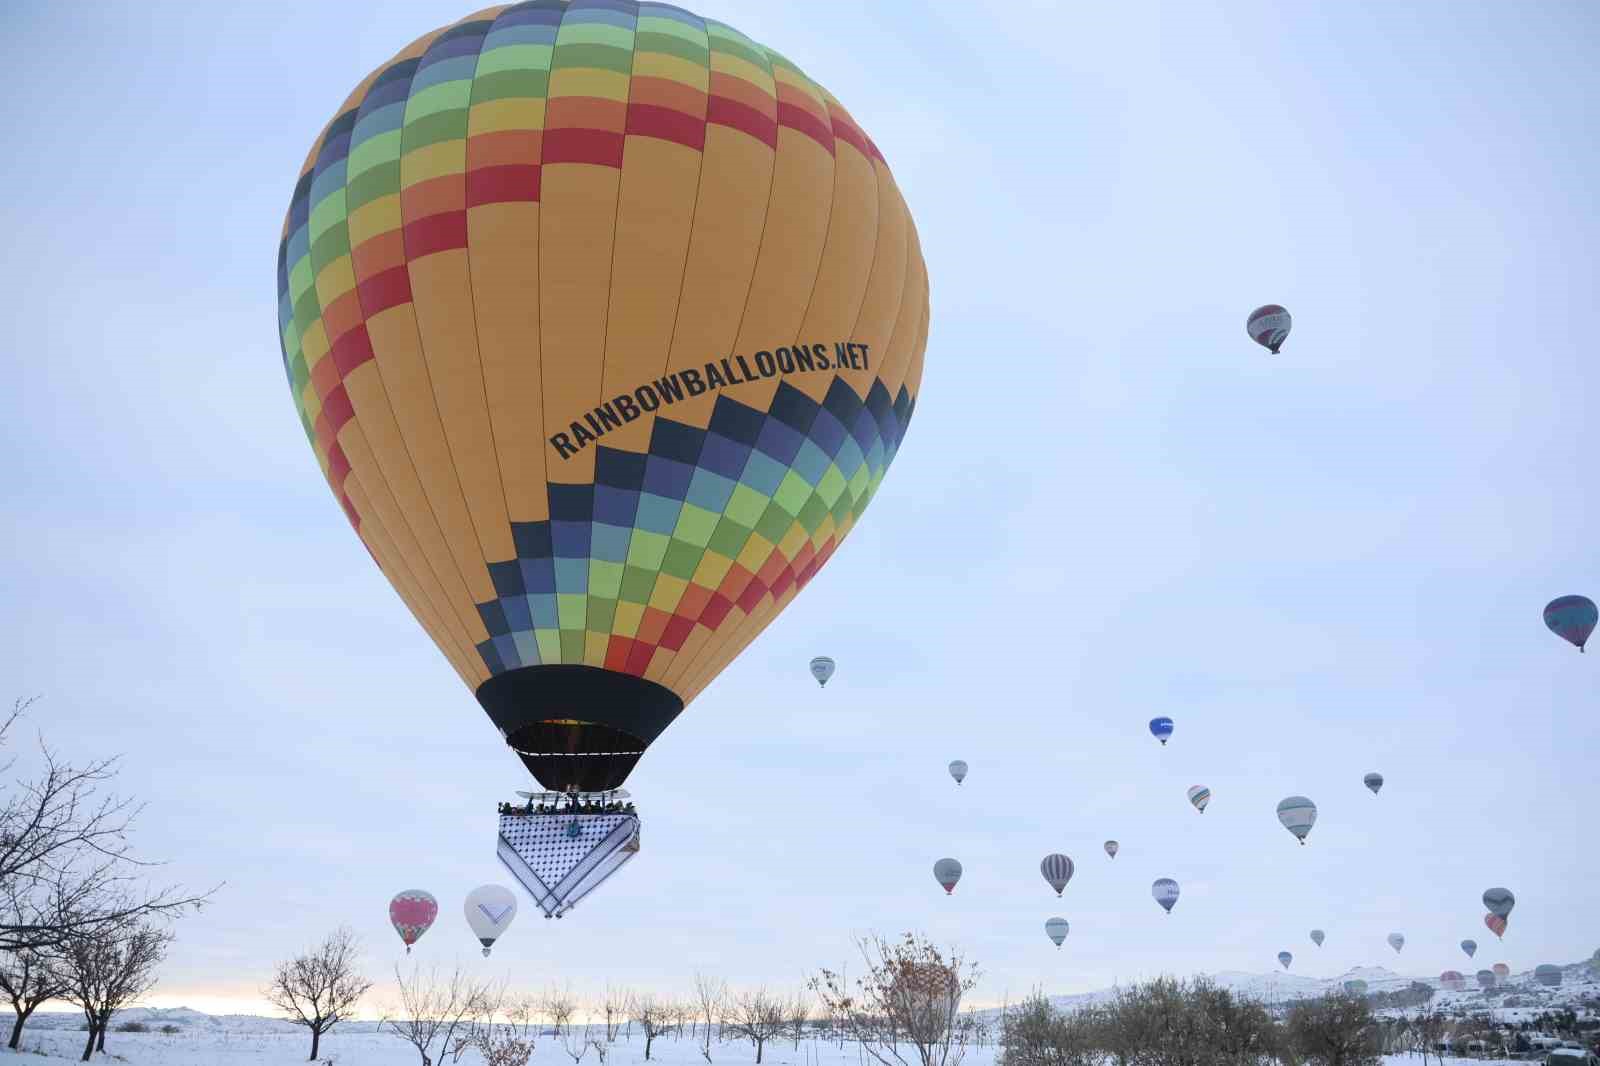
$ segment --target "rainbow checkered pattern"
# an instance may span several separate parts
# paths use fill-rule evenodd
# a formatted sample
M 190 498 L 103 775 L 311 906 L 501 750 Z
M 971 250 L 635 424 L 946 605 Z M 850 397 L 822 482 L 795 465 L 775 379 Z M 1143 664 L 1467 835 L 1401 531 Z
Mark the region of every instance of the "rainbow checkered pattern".
M 650 679 L 689 702 L 826 563 L 876 492 L 914 410 L 928 330 L 927 277 L 915 229 L 882 155 L 836 100 L 785 59 L 730 28 L 666 4 L 605 0 L 537 0 L 477 14 L 415 42 L 354 90 L 317 141 L 293 193 L 279 254 L 278 287 L 284 365 L 302 423 L 333 490 L 371 555 L 470 688 L 517 667 L 578 663 Z M 696 395 L 652 387 L 678 373 L 718 376 L 717 366 L 734 376 Z

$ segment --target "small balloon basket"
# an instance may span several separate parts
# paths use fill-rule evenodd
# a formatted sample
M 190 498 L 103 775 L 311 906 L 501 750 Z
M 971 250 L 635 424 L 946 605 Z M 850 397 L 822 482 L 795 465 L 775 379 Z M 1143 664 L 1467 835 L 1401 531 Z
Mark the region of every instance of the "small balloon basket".
M 500 861 L 537 904 L 547 918 L 561 918 L 635 856 L 640 848 L 640 821 L 635 811 L 585 810 L 581 804 L 553 810 L 509 809 L 499 816 L 497 853 Z

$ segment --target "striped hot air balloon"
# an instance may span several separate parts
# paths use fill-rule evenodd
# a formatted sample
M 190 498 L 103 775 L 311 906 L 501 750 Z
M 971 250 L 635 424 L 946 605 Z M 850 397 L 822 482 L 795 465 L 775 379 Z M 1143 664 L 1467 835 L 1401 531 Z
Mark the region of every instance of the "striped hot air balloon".
M 809 670 L 811 674 L 818 683 L 820 687 L 824 687 L 834 674 L 836 670 L 836 663 L 832 658 L 825 656 L 819 656 L 812 659 L 809 664 Z
M 1490 912 L 1484 916 L 1484 923 L 1497 937 L 1502 939 L 1508 924 L 1507 918 Z
M 1286 340 L 1292 325 L 1291 317 L 1288 311 L 1280 305 L 1269 304 L 1256 308 L 1247 318 L 1247 332 L 1251 339 L 1267 349 L 1273 354 L 1278 354 L 1281 346 Z
M 1290 796 L 1281 801 L 1277 807 L 1277 816 L 1281 824 L 1296 837 L 1302 845 L 1317 820 L 1317 809 L 1314 803 L 1304 796 Z
M 945 890 L 947 895 L 952 893 L 962 875 L 963 869 L 960 862 L 952 858 L 943 858 L 935 863 L 933 870 L 936 880 Z
M 948 767 L 948 771 L 950 775 L 956 782 L 959 786 L 963 782 L 968 773 L 968 765 L 965 761 L 957 759 L 949 763 Z
M 1041 874 L 1059 896 L 1072 877 L 1075 869 L 1073 862 L 1068 856 L 1056 852 L 1044 857 L 1040 865 Z
M 1579 595 L 1560 596 L 1545 606 L 1543 613 L 1544 622 L 1551 631 L 1583 651 L 1587 641 L 1600 619 L 1600 610 L 1590 598 Z
M 1188 801 L 1202 814 L 1211 800 L 1211 791 L 1207 787 L 1200 785 L 1193 785 L 1187 791 Z
M 1151 890 L 1152 897 L 1169 915 L 1178 900 L 1180 892 L 1179 885 L 1175 880 L 1168 878 L 1161 878 L 1153 882 Z
M 1047 935 L 1059 949 L 1067 936 L 1069 931 L 1069 923 L 1064 919 L 1057 917 L 1052 917 L 1046 921 L 1045 928 Z

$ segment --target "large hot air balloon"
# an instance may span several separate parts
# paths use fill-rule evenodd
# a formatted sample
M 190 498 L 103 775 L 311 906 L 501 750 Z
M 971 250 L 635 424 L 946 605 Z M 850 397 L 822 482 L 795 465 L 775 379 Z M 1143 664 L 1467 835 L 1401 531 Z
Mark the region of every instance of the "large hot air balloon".
M 1465 978 L 1459 971 L 1447 970 L 1440 974 L 1440 983 L 1442 987 L 1451 990 L 1460 990 L 1465 985 Z
M 1314 929 L 1310 931 L 1310 938 L 1319 948 L 1323 945 L 1325 938 L 1325 934 L 1323 930 L 1319 929 Z
M 1543 613 L 1544 622 L 1552 632 L 1576 646 L 1582 651 L 1600 619 L 1600 611 L 1592 599 L 1579 595 L 1560 596 L 1545 606 Z
M 1512 892 L 1504 887 L 1494 887 L 1486 889 L 1482 896 L 1482 900 L 1489 913 L 1508 919 L 1516 901 Z
M 1115 840 L 1108 840 L 1104 842 L 1103 847 L 1107 855 L 1114 860 L 1120 848 L 1119 842 Z
M 1502 938 L 1508 924 L 1508 920 L 1504 917 L 1491 913 L 1484 915 L 1484 923 L 1498 938 Z
M 1179 885 L 1175 880 L 1168 878 L 1162 878 L 1153 882 L 1151 890 L 1152 896 L 1161 907 L 1169 914 L 1179 897 Z
M 437 917 L 438 905 L 434 896 L 424 890 L 413 889 L 403 891 L 395 895 L 389 905 L 389 917 L 393 927 L 402 940 L 409 955 L 412 947 L 431 926 Z
M 1386 938 L 1389 945 L 1398 953 L 1402 950 L 1405 942 L 1405 938 L 1403 934 L 1396 932 L 1391 932 Z
M 962 760 L 954 760 L 949 764 L 948 769 L 950 775 L 956 782 L 959 785 L 963 782 L 968 773 L 968 764 Z
M 836 664 L 832 658 L 824 656 L 820 656 L 812 659 L 809 664 L 809 670 L 814 679 L 818 682 L 820 687 L 824 687 L 836 670 Z
M 621 785 L 652 742 L 829 560 L 878 490 L 917 403 L 929 324 L 927 273 L 914 225 L 882 153 L 840 103 L 787 59 L 726 25 L 662 3 L 542 0 L 487 10 L 418 39 L 360 83 L 312 146 L 292 196 L 278 252 L 277 287 L 283 362 L 297 412 L 325 477 L 363 545 L 530 773 L 552 792 L 604 793 Z M 562 902 L 638 848 L 638 833 L 600 828 L 585 836 L 606 850 L 573 874 L 543 876 L 547 845 L 501 840 L 501 860 L 538 899 Z
M 1073 862 L 1068 856 L 1056 852 L 1044 857 L 1040 865 L 1041 874 L 1059 896 L 1072 877 L 1075 869 Z
M 1291 966 L 1293 955 L 1287 951 L 1281 951 L 1277 954 L 1277 958 L 1283 968 L 1286 970 Z
M 1149 725 L 1150 732 L 1164 747 L 1173 733 L 1174 725 L 1173 720 L 1169 717 L 1157 717 L 1150 720 Z
M 1499 980 L 1504 980 L 1509 977 L 1511 971 L 1509 965 L 1503 962 L 1496 962 L 1491 968 Z
M 1496 975 L 1492 970 L 1486 969 L 1480 969 L 1475 975 L 1477 982 L 1481 988 L 1486 990 L 1494 988 L 1497 983 L 1497 979 Z
M 1317 816 L 1317 809 L 1314 803 L 1304 796 L 1290 796 L 1281 801 L 1277 807 L 1277 816 L 1281 824 L 1296 837 L 1302 845 L 1315 823 Z
M 1363 780 L 1364 785 L 1375 795 L 1379 793 L 1384 783 L 1384 779 L 1381 773 L 1374 772 L 1370 772 L 1364 775 Z
M 517 914 L 517 899 L 509 890 L 499 885 L 489 884 L 478 887 L 468 894 L 464 904 L 464 911 L 471 930 L 482 946 L 482 954 L 489 957 L 492 946 L 509 927 Z
M 1546 963 L 1538 965 L 1534 971 L 1535 980 L 1542 985 L 1553 987 L 1561 985 L 1563 981 L 1563 970 L 1558 966 Z
M 1251 339 L 1267 349 L 1273 354 L 1278 354 L 1281 346 L 1286 340 L 1292 325 L 1291 316 L 1284 307 L 1274 304 L 1268 304 L 1257 308 L 1247 317 L 1247 332 Z
M 933 868 L 933 872 L 937 881 L 945 890 L 950 895 L 962 875 L 962 866 L 960 862 L 952 858 L 942 858 L 936 862 Z
M 1211 793 L 1209 788 L 1201 785 L 1190 786 L 1187 791 L 1188 801 L 1202 814 L 1210 801 Z
M 1057 917 L 1046 920 L 1045 927 L 1047 935 L 1059 949 L 1069 932 L 1069 923 L 1064 919 Z
M 1460 947 L 1469 958 L 1474 957 L 1478 946 L 1475 941 L 1471 939 L 1465 939 L 1460 942 Z

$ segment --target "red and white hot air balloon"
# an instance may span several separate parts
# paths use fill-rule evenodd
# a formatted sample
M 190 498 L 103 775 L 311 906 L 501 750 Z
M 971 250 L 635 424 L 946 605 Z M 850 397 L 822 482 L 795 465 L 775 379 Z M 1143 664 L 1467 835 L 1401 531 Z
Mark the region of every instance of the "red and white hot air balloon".
M 389 905 L 389 917 L 392 925 L 403 941 L 409 954 L 412 946 L 431 926 L 437 917 L 438 905 L 434 896 L 425 890 L 405 890 L 394 896 Z
M 1292 325 L 1290 313 L 1283 307 L 1273 303 L 1256 308 L 1247 318 L 1247 332 L 1251 339 L 1267 349 L 1273 354 L 1277 354 L 1288 336 Z

